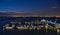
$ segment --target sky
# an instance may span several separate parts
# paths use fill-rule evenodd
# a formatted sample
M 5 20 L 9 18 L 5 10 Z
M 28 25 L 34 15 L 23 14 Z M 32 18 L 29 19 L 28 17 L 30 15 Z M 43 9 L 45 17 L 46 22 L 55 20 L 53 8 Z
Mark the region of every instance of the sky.
M 32 12 L 45 13 L 58 13 L 56 14 L 60 13 L 60 0 L 0 0 L 0 12 L 29 12 L 27 13 Z

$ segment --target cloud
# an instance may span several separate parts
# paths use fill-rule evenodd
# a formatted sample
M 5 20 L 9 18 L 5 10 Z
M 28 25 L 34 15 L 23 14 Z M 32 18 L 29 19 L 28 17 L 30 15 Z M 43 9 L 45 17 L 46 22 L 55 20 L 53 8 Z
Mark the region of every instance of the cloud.
M 59 8 L 57 6 L 53 6 L 52 8 Z

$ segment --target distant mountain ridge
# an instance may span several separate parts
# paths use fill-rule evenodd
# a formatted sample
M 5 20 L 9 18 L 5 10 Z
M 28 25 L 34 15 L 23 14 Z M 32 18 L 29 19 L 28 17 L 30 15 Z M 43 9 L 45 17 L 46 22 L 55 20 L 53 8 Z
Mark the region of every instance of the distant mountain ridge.
M 30 13 L 18 12 L 0 12 L 0 16 L 10 16 L 15 17 L 26 16 L 56 16 L 60 17 L 60 15 L 58 15 L 51 13 L 47 14 L 49 13 Z

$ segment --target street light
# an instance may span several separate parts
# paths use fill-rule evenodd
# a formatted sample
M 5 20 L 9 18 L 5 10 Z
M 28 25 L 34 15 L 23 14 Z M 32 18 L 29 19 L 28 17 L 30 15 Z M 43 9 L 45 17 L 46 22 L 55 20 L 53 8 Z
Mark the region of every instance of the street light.
M 48 23 L 45 27 L 47 33 L 48 27 Z
M 57 31 L 57 35 L 59 35 L 60 31 L 58 28 Z

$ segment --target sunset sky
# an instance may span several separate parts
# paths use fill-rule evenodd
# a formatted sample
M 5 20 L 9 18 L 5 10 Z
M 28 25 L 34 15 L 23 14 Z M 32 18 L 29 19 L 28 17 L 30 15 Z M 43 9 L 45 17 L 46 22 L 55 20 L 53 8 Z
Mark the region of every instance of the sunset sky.
M 32 12 L 45 13 L 56 13 L 56 14 L 60 13 L 60 1 L 58 0 L 0 0 L 0 12 L 22 12 L 27 13 L 25 12 L 29 13 L 27 12 Z

